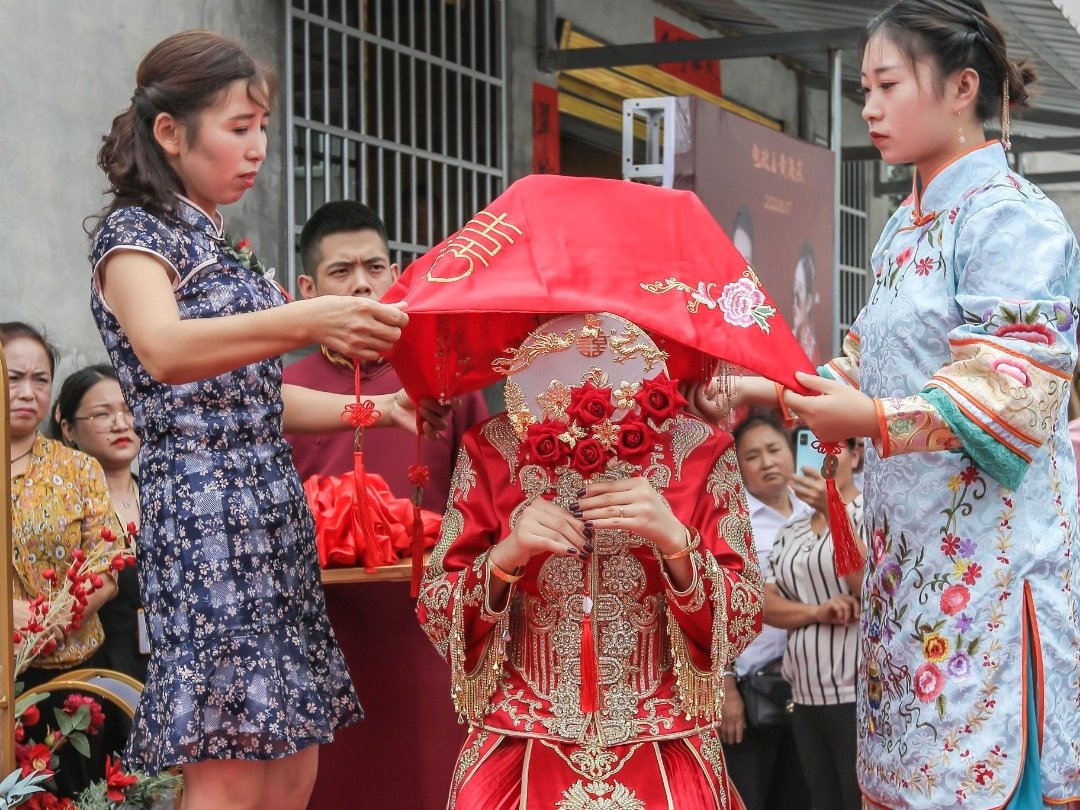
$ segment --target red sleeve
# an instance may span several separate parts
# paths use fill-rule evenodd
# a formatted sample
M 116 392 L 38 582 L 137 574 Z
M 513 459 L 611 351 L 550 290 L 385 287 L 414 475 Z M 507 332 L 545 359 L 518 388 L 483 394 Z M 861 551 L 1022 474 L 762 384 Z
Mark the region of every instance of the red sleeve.
M 495 498 L 494 493 L 504 494 L 510 482 L 491 480 L 507 466 L 491 456 L 497 452 L 480 436 L 479 426 L 465 434 L 451 481 L 449 502 L 443 520 L 441 538 L 430 559 L 417 605 L 417 613 L 421 626 L 440 654 L 450 665 L 455 706 L 465 719 L 477 720 L 495 687 L 502 664 L 502 651 L 509 612 L 508 608 L 497 614 L 490 611 L 487 599 L 485 566 L 489 549 L 504 536 L 504 525 L 496 511 L 502 498 Z

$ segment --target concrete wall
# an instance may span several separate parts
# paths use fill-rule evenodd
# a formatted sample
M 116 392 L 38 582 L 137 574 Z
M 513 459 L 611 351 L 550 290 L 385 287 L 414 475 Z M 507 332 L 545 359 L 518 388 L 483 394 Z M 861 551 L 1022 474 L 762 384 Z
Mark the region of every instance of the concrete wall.
M 172 0 L 166 3 L 135 0 L 51 0 L 47 2 L 5 3 L 0 36 L 0 155 L 0 229 L 0 320 L 20 319 L 44 328 L 61 353 L 61 375 L 84 363 L 106 359 L 89 311 L 88 241 L 82 220 L 102 207 L 105 177 L 96 164 L 96 152 L 113 116 L 128 105 L 134 86 L 134 71 L 143 54 L 164 37 L 190 28 L 207 28 L 234 38 L 281 69 L 284 51 L 284 8 L 280 0 Z M 275 116 L 266 164 L 256 186 L 240 203 L 223 211 L 229 232 L 250 238 L 258 254 L 273 266 L 285 255 L 284 162 L 284 115 Z

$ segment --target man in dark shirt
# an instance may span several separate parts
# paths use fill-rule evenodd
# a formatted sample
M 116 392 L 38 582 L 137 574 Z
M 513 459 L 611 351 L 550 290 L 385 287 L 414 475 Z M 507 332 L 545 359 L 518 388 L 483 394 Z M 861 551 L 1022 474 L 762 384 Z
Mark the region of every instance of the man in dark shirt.
M 306 299 L 322 295 L 352 295 L 380 299 L 399 277 L 399 267 L 390 261 L 385 226 L 370 208 L 353 200 L 330 202 L 318 209 L 304 226 L 300 241 L 301 257 L 305 273 L 298 278 L 300 292 Z M 440 513 L 445 509 L 453 466 L 462 436 L 468 428 L 488 415 L 483 396 L 477 392 L 465 395 L 448 417 L 449 427 L 437 441 L 421 441 L 421 462 L 428 466 L 431 476 L 424 492 L 423 507 Z M 415 456 L 416 439 L 397 427 L 364 432 L 364 459 L 366 469 L 383 477 L 396 497 L 409 497 L 411 489 L 406 473 Z M 353 467 L 353 434 L 347 431 L 330 434 L 310 435 L 285 435 L 293 448 L 294 461 L 302 481 L 315 474 L 339 475 Z M 322 346 L 316 352 L 284 369 L 283 382 L 336 393 L 354 392 L 353 362 Z M 384 361 L 363 364 L 360 390 L 366 395 L 393 393 L 402 387 L 394 368 Z
M 350 807 L 436 807 L 445 804 L 446 787 L 464 734 L 445 698 L 450 675 L 419 629 L 406 581 L 374 581 L 326 585 L 327 610 L 367 714 L 365 721 L 339 732 L 333 744 L 321 746 L 319 775 L 308 807 L 339 806 L 344 795 Z M 318 208 L 303 228 L 299 245 L 305 274 L 299 277 L 299 290 L 306 299 L 321 295 L 355 295 L 380 299 L 399 276 L 399 266 L 390 262 L 385 225 L 373 211 L 356 201 L 335 201 Z M 449 426 L 437 441 L 421 440 L 421 461 L 430 468 L 430 480 L 424 491 L 423 507 L 441 513 L 445 510 L 454 462 L 462 436 L 470 426 L 488 415 L 480 392 L 465 395 L 447 418 Z M 407 467 L 415 461 L 416 438 L 400 428 L 365 431 L 364 460 L 366 469 L 383 477 L 397 498 L 411 495 Z M 339 475 L 353 468 L 353 433 L 348 431 L 323 435 L 285 435 L 293 447 L 294 461 L 303 480 L 314 474 Z M 309 356 L 285 368 L 284 382 L 337 393 L 354 392 L 353 363 L 322 346 Z M 387 362 L 364 363 L 361 384 L 362 394 L 392 393 L 402 387 L 396 372 Z

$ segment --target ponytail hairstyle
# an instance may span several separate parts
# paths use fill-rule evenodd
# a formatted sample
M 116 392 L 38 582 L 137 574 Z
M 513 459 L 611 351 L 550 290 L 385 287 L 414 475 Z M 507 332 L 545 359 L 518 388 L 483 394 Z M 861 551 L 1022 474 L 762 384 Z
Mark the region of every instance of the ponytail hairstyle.
M 235 81 L 245 81 L 249 99 L 269 111 L 277 89 L 277 76 L 271 68 L 251 56 L 238 44 L 211 31 L 193 30 L 173 35 L 154 46 L 142 59 L 136 71 L 136 86 L 129 106 L 114 118 L 110 132 L 104 136 L 97 163 L 107 176 L 112 200 L 95 219 L 95 229 L 113 211 L 126 206 L 138 206 L 157 216 L 167 216 L 173 212 L 175 205 L 174 193 L 183 193 L 183 186 L 153 135 L 154 122 L 159 114 L 169 114 L 184 126 L 188 143 L 194 142 L 198 131 L 200 113 L 218 103 L 224 91 Z
M 979 74 L 979 89 L 975 107 L 976 118 L 984 122 L 1001 115 L 1003 123 L 1003 134 L 1007 134 L 1009 108 L 1024 109 L 1030 106 L 1028 86 L 1036 80 L 1035 68 L 1028 60 L 1012 61 L 1008 58 L 1004 36 L 1000 26 L 988 15 L 982 0 L 899 0 L 870 20 L 862 37 L 860 51 L 864 52 L 869 40 L 878 33 L 887 37 L 913 64 L 920 59 L 928 59 L 933 67 L 937 93 L 943 93 L 946 77 L 969 67 Z M 1007 86 L 1008 107 L 1002 104 Z

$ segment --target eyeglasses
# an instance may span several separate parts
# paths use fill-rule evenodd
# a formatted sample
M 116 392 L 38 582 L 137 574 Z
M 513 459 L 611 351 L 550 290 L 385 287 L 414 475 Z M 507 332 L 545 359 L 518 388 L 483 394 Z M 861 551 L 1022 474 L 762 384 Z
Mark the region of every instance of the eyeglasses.
M 134 418 L 132 413 L 125 408 L 112 412 L 101 412 L 92 414 L 85 416 L 77 416 L 73 418 L 77 421 L 86 421 L 96 430 L 100 432 L 105 432 L 113 428 L 113 426 L 118 424 L 125 427 L 129 427 L 133 426 Z

